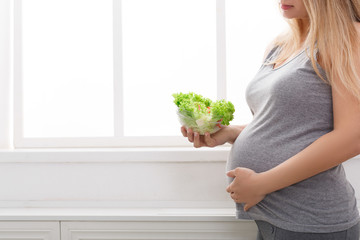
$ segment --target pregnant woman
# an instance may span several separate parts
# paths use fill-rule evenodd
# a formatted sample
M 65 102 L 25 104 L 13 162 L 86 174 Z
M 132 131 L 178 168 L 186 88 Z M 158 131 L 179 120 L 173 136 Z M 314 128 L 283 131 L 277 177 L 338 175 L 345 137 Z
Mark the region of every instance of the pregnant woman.
M 258 240 L 319 240 L 359 240 L 359 215 L 354 190 L 347 180 L 341 163 L 360 154 L 360 0 L 281 0 L 280 5 L 281 13 L 290 26 L 288 33 L 279 36 L 272 42 L 266 52 L 263 64 L 254 78 L 249 84 L 246 91 L 246 100 L 253 114 L 253 120 L 246 126 L 229 126 L 212 135 L 208 134 L 201 136 L 190 129 L 181 128 L 182 134 L 196 147 L 214 147 L 227 142 L 233 144 L 227 164 L 230 183 L 226 189 L 236 203 L 236 213 L 238 219 L 254 219 L 259 229 Z

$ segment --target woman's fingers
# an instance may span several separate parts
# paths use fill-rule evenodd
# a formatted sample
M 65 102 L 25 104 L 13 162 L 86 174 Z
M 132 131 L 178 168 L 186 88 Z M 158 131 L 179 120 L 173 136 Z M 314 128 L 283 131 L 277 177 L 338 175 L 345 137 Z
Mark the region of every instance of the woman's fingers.
M 187 130 L 185 126 L 182 126 L 181 128 L 181 132 L 184 137 L 187 137 Z
M 198 148 L 204 146 L 213 147 L 217 146 L 217 143 L 215 139 L 211 137 L 212 136 L 208 133 L 204 133 L 206 134 L 203 136 L 199 136 L 201 135 L 197 132 L 194 132 L 191 128 L 187 128 L 184 126 L 181 127 L 181 132 L 184 137 L 187 137 L 189 142 L 193 143 L 194 147 Z
M 235 172 L 235 170 L 231 170 L 229 171 L 225 174 L 229 177 L 233 177 L 232 178 L 236 177 Z
M 216 140 L 212 138 L 211 137 L 209 133 L 207 132 L 206 134 L 205 132 L 204 141 L 205 142 L 207 146 L 211 147 L 215 147 L 217 144 L 216 145 Z
M 195 132 L 194 135 L 194 147 L 197 148 L 202 147 L 203 145 L 201 141 L 201 137 L 199 133 L 197 132 Z
M 231 184 L 229 184 L 226 189 L 227 192 L 229 193 L 233 193 L 231 188 Z
M 201 147 L 205 146 L 209 147 L 213 147 L 217 146 L 217 143 L 215 139 L 211 137 L 212 136 L 208 133 L 205 133 L 205 135 L 200 135 L 198 132 L 194 132 L 193 135 L 193 139 L 194 147 L 198 148 Z
M 194 133 L 192 129 L 190 128 L 188 128 L 187 131 L 187 135 L 188 139 L 190 142 L 194 142 Z
M 181 127 L 181 132 L 183 136 L 188 138 L 188 141 L 193 143 L 194 145 L 194 147 L 201 147 L 202 145 L 199 133 L 195 132 L 190 128 L 186 129 L 186 127 L 184 126 Z

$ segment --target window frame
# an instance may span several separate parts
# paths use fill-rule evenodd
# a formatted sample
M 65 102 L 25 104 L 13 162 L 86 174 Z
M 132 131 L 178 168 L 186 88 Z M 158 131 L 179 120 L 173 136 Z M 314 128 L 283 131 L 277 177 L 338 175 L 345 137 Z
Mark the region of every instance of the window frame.
M 11 6 L 10 1 L 0 1 L 0 19 L 1 17 L 0 26 L 0 49 L 2 54 L 0 54 L 0 111 L 1 115 L 0 122 L 0 149 L 2 148 L 7 149 L 11 148 L 12 135 L 11 131 L 12 127 L 11 110 L 11 71 L 11 53 L 10 55 L 11 47 Z
M 13 84 L 14 88 L 13 107 L 13 118 L 14 127 L 13 140 L 15 148 L 52 148 L 75 147 L 175 147 L 188 146 L 188 142 L 181 136 L 124 136 L 123 101 L 122 86 L 123 88 L 122 69 L 122 40 L 121 33 L 122 33 L 121 12 L 122 0 L 113 0 L 113 19 L 114 65 L 117 66 L 114 70 L 114 136 L 108 137 L 96 137 L 42 138 L 28 138 L 24 137 L 23 108 L 22 62 L 22 53 L 21 18 L 22 0 L 13 0 L 13 28 L 14 32 L 13 61 Z M 217 99 L 226 99 L 226 47 L 225 4 L 225 0 L 216 0 L 216 26 L 217 58 Z

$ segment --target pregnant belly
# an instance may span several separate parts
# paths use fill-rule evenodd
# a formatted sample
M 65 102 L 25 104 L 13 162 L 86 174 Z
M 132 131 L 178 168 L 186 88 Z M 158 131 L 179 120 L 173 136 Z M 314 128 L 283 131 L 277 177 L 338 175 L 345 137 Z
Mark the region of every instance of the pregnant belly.
M 289 140 L 288 136 L 276 134 L 266 136 L 262 136 L 258 133 L 250 131 L 252 129 L 245 129 L 239 136 L 234 143 L 230 152 L 227 164 L 227 171 L 239 167 L 249 168 L 259 173 L 266 171 L 285 161 L 299 152 L 314 141 L 314 139 L 305 139 L 296 138 L 292 140 Z

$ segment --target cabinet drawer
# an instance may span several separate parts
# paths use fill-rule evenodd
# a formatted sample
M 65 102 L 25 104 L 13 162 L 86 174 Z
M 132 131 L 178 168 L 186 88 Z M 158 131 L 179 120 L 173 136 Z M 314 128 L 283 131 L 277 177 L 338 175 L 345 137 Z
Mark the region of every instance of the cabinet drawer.
M 24 240 L 28 239 L 35 240 L 33 239 L 40 240 L 60 240 L 60 225 L 58 221 L 50 222 L 27 221 L 0 221 L 0 240 L 19 239 Z
M 191 239 L 202 240 L 251 240 L 256 239 L 257 228 L 253 222 L 247 221 L 182 221 L 142 221 L 144 222 L 137 221 L 131 222 L 108 221 L 104 222 L 61 222 L 61 232 L 62 240 L 84 240 L 97 239 L 118 240 L 125 239 L 148 240 L 155 239 L 160 240 L 165 239 L 170 240 L 174 239 L 179 240 L 187 240 Z

